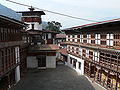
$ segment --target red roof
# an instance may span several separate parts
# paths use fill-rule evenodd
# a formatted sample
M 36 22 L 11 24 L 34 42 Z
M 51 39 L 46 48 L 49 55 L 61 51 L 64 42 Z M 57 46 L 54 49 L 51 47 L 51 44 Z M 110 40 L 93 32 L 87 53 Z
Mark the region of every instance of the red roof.
M 38 50 L 36 51 L 45 50 L 58 50 L 59 48 L 59 46 L 58 45 L 50 44 L 44 44 L 40 45 L 34 45 L 30 46 L 29 50 Z
M 53 50 L 55 50 L 59 49 L 59 46 L 54 44 L 48 44 L 47 46 Z
M 58 50 L 58 52 L 63 53 L 61 54 L 67 55 L 68 54 L 66 48 Z

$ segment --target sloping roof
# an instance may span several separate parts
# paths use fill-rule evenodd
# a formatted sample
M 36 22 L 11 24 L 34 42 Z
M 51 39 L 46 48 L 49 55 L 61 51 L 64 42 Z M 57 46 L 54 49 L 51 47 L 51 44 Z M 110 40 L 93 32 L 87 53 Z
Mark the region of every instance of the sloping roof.
M 15 24 L 17 24 L 22 26 L 26 26 L 28 25 L 24 23 L 15 19 L 7 17 L 7 16 L 0 15 L 0 19 L 2 19 L 0 21 L 5 22 L 9 22 Z
M 38 34 L 40 34 L 44 31 L 40 30 L 34 30 L 30 29 L 30 30 L 25 31 L 28 32 L 28 33 L 33 35 Z
M 24 13 L 22 14 L 26 13 L 30 13 L 33 14 L 34 13 L 40 15 L 44 15 L 46 14 L 42 11 L 20 11 L 16 13 Z
M 44 33 L 52 33 L 57 34 L 59 32 L 47 30 L 41 30 L 31 29 L 26 31 L 30 34 L 40 34 L 41 32 Z
M 54 50 L 58 50 L 59 48 L 59 46 L 58 45 L 50 44 L 46 44 L 42 45 L 33 45 L 29 47 L 30 52 L 31 50 L 34 51 L 45 51 Z
M 68 54 L 66 48 L 63 49 L 58 50 L 58 52 L 60 52 L 62 54 L 67 55 Z
M 66 38 L 66 34 L 56 34 L 56 38 Z
M 80 28 L 80 29 L 86 27 L 97 25 L 110 23 L 116 22 L 120 22 L 120 18 L 116 18 L 118 19 L 115 19 L 104 21 L 93 23 L 82 25 L 69 28 L 63 29 L 63 31 L 71 30 L 72 28 L 72 30 Z
M 64 44 L 65 45 L 66 44 L 67 46 L 67 42 L 60 42 L 60 44 Z
M 59 32 L 48 30 L 43 29 L 42 31 L 45 33 L 53 33 L 58 34 Z

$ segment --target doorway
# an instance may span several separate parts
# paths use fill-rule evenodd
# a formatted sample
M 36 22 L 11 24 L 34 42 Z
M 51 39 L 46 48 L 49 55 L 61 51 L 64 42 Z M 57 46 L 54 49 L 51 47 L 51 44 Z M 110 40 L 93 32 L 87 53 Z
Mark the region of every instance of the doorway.
M 46 56 L 37 56 L 38 64 L 38 68 L 45 67 L 46 67 Z

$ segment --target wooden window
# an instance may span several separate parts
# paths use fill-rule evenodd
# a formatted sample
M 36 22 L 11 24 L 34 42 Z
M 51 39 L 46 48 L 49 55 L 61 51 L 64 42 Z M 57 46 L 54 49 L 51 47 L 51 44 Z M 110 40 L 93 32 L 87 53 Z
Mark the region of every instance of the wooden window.
M 74 36 L 70 35 L 70 42 L 72 42 L 73 37 Z
M 77 46 L 76 50 L 76 54 L 79 55 L 79 48 Z
M 76 55 L 76 47 L 74 45 L 74 52 Z
M 85 57 L 86 57 L 86 50 L 84 48 L 82 51 L 82 56 Z
M 119 38 L 120 40 L 120 35 L 118 34 L 114 34 L 114 41 L 113 45 L 116 46 L 120 46 L 120 41 Z
M 70 56 L 70 64 L 72 64 L 72 58 Z
M 72 53 L 74 53 L 74 45 L 72 48 Z
M 100 38 L 101 40 L 100 34 L 95 34 L 95 44 L 100 44 Z
M 89 58 L 89 51 L 90 50 L 86 49 L 86 57 Z
M 68 41 L 68 35 L 66 35 L 66 41 Z
M 87 43 L 91 43 L 91 35 L 89 34 L 87 34 Z
M 73 36 L 75 37 L 74 40 L 74 42 L 77 42 L 77 35 Z
M 72 54 L 72 46 L 70 46 L 70 51 Z
M 3 70 L 4 66 L 4 60 L 5 58 L 4 51 L 1 50 L 0 53 L 0 66 Z
M 81 62 L 78 62 L 78 69 L 81 69 Z
M 98 51 L 94 51 L 93 54 L 93 60 L 97 62 L 99 62 L 99 52 Z
M 89 56 L 90 60 L 93 60 L 93 51 L 89 51 Z
M 113 34 L 107 34 L 107 46 L 113 46 Z
M 80 34 L 80 43 L 83 43 L 83 36 L 84 35 Z
M 82 56 L 82 48 L 80 46 L 79 51 L 79 55 Z
M 94 44 L 95 44 L 95 40 L 91 40 L 91 43 Z
M 77 35 L 77 38 L 80 38 L 80 35 Z
M 73 67 L 76 68 L 76 66 L 77 60 L 75 59 L 73 59 Z

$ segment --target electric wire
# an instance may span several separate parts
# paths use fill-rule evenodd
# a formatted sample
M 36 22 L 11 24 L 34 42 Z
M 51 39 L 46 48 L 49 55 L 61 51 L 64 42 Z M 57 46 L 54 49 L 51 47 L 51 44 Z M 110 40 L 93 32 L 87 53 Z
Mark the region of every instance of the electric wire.
M 83 20 L 85 21 L 96 22 L 98 22 L 93 20 L 82 18 L 77 17 L 69 15 L 68 15 L 61 13 L 56 12 L 48 10 L 37 8 L 39 7 L 33 7 L 33 8 L 44 11 L 55 14 L 68 17 L 70 18 Z M 30 7 L 32 6 L 20 3 L 14 1 L 8 0 L 5 1 L 9 1 L 9 2 L 17 4 L 23 6 Z

